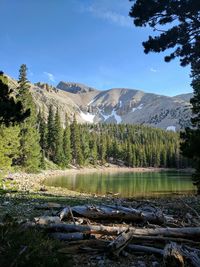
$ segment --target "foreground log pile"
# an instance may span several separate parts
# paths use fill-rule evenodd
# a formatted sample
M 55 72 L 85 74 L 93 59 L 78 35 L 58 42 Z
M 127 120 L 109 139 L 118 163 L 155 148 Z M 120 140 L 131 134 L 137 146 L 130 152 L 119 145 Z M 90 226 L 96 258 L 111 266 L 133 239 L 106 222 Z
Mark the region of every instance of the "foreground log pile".
M 53 216 L 43 216 L 35 218 L 31 221 L 24 223 L 22 227 L 35 227 L 46 233 L 52 238 L 66 242 L 66 246 L 59 252 L 77 255 L 81 254 L 92 255 L 98 255 L 115 260 L 130 254 L 143 255 L 155 255 L 161 264 L 156 266 L 196 266 L 200 267 L 200 218 L 198 214 L 194 209 L 187 208 L 192 212 L 187 214 L 187 221 L 179 221 L 173 216 L 164 214 L 161 209 L 157 208 L 149 203 L 134 208 L 129 204 L 125 203 L 118 205 L 86 205 L 70 207 L 51 203 L 36 208 L 43 209 L 50 209 Z

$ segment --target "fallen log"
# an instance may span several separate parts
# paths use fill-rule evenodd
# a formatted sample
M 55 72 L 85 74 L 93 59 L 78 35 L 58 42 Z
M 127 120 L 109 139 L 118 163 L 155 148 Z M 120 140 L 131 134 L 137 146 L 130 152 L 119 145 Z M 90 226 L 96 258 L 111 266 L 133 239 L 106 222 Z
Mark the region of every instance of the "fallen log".
M 61 211 L 59 217 L 60 215 L 60 219 L 61 221 L 65 219 L 69 218 L 70 214 L 71 216 L 70 212 L 69 207 L 66 207 Z
M 158 228 L 154 229 L 150 228 L 122 227 L 109 226 L 99 225 L 79 225 L 67 224 L 63 223 L 63 224 L 59 223 L 61 224 L 52 224 L 45 226 L 48 231 L 78 232 L 89 233 L 97 234 L 110 235 L 116 235 L 129 229 L 135 237 L 140 236 L 160 236 L 165 237 L 180 238 L 191 240 L 195 240 L 199 241 L 200 235 L 200 227 L 193 227 L 171 228 Z
M 43 210 L 50 209 L 60 209 L 65 208 L 65 205 L 57 203 L 51 202 L 49 202 L 47 203 L 35 205 L 35 209 Z
M 142 252 L 146 254 L 156 254 L 162 256 L 163 256 L 163 250 L 158 248 L 148 246 L 138 245 L 129 244 L 126 248 L 127 251 L 130 252 Z
M 184 259 L 179 246 L 177 246 L 177 244 L 173 242 L 174 243 L 167 244 L 164 249 L 163 252 L 163 262 L 165 267 L 184 267 Z
M 87 254 L 90 253 L 104 253 L 107 245 L 109 242 L 109 241 L 94 239 L 84 239 L 86 240 L 74 241 L 68 242 L 65 247 L 62 248 L 58 250 L 60 253 L 75 254 L 83 253 L 87 252 Z
M 200 242 L 195 241 L 183 238 L 168 237 L 158 236 L 160 235 L 156 236 L 149 236 L 141 235 L 143 236 L 135 235 L 133 234 L 132 236 L 133 240 L 139 242 L 137 241 L 145 242 L 143 241 L 152 242 L 161 242 L 165 243 L 171 241 L 173 241 L 179 243 L 188 243 L 194 245 L 200 245 Z
M 55 239 L 62 241 L 74 241 L 87 239 L 94 238 L 96 237 L 89 235 L 91 234 L 86 234 L 77 232 L 73 233 L 63 233 L 58 232 L 54 233 L 51 233 L 50 236 Z
M 57 240 L 64 241 L 70 241 L 70 247 L 74 244 L 79 246 L 76 248 L 83 251 L 97 252 L 99 251 L 116 256 L 118 256 L 121 251 L 125 249 L 129 252 L 138 252 L 148 254 L 155 254 L 161 256 L 163 256 L 163 260 L 164 266 L 169 267 L 184 267 L 184 261 L 185 259 L 191 263 L 195 267 L 200 267 L 200 259 L 198 255 L 199 251 L 198 249 L 187 247 L 189 246 L 179 246 L 174 242 L 166 245 L 164 249 L 161 249 L 153 247 L 141 245 L 129 244 L 132 239 L 132 233 L 129 229 L 127 232 L 124 232 L 120 235 L 112 242 L 102 240 L 98 240 L 90 233 L 82 233 L 78 232 L 68 233 L 63 233 L 59 232 L 55 233 L 51 233 L 50 236 Z M 66 253 L 70 252 L 72 248 L 66 247 L 62 249 L 61 253 Z M 82 242 L 87 240 L 91 243 L 82 243 Z M 77 243 L 78 242 L 73 243 L 73 241 L 81 241 L 81 243 Z M 71 225 L 74 227 L 77 225 Z M 95 241 L 90 241 L 92 239 Z M 87 246 L 80 246 L 85 245 Z M 92 247 L 89 246 L 92 245 Z
M 181 249 L 181 251 L 186 259 L 193 265 L 191 266 L 198 267 L 200 266 L 200 259 L 198 255 L 199 251 L 200 252 L 198 249 L 187 247 L 189 246 L 182 246 Z
M 90 219 L 97 220 L 110 220 L 108 221 L 115 220 L 125 221 L 140 222 L 147 222 L 157 224 L 162 224 L 166 222 L 165 216 L 163 214 L 160 210 L 158 211 L 153 212 L 138 210 L 136 209 L 119 206 L 108 206 L 102 205 L 104 206 L 75 206 L 71 208 L 74 216 L 82 216 Z
M 38 217 L 35 217 L 34 220 L 36 224 L 41 225 L 45 225 L 52 224 L 52 223 L 56 224 L 61 222 L 60 217 L 56 216 L 42 216 Z
M 121 251 L 131 242 L 132 238 L 132 231 L 130 231 L 129 229 L 127 230 L 126 231 L 121 233 L 115 240 L 110 243 L 109 244 L 107 247 L 107 253 L 113 255 L 118 256 Z

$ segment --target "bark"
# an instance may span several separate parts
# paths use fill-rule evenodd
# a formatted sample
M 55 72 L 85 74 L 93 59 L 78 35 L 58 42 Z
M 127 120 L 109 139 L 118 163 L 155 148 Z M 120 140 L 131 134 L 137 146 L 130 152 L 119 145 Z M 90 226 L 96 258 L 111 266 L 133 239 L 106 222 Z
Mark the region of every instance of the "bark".
M 61 221 L 65 219 L 69 218 L 70 214 L 71 216 L 69 208 L 67 207 L 65 208 L 61 211 L 59 217 L 60 215 L 60 219 Z
M 195 240 L 199 241 L 200 235 L 200 227 L 193 227 L 171 228 L 158 228 L 154 229 L 150 228 L 120 227 L 99 225 L 80 225 L 66 224 L 62 223 L 64 224 L 51 224 L 46 227 L 48 231 L 54 231 L 75 232 L 91 233 L 95 234 L 116 235 L 129 229 L 132 233 L 134 237 L 141 236 L 158 236 L 163 238 L 166 237 L 178 238 L 182 238 L 190 240 Z
M 126 249 L 129 252 L 142 252 L 146 254 L 146 253 L 149 254 L 156 254 L 162 256 L 163 256 L 163 250 L 161 249 L 156 248 L 148 246 L 138 245 L 129 244 Z
M 192 265 L 192 266 L 197 267 L 199 267 L 200 265 L 200 259 L 197 253 L 200 253 L 200 251 L 197 249 L 191 248 L 187 246 L 183 246 L 181 249 L 182 252 L 184 256 Z
M 183 255 L 182 255 L 180 247 L 175 243 L 170 243 L 165 246 L 163 253 L 163 262 L 165 267 L 184 267 L 184 262 Z
M 47 225 L 52 223 L 56 224 L 61 222 L 60 219 L 60 217 L 56 216 L 43 216 L 39 217 L 34 218 L 34 221 L 37 223 L 35 224 L 43 225 Z
M 131 242 L 132 238 L 132 231 L 131 231 L 128 229 L 127 231 L 123 232 L 113 241 L 107 246 L 108 252 L 110 254 L 118 256 L 121 251 Z
M 158 224 L 162 224 L 166 221 L 164 216 L 162 212 L 160 211 L 151 212 L 147 211 L 138 210 L 136 209 L 119 206 L 118 207 L 112 206 L 108 206 L 102 205 L 104 206 L 76 206 L 72 207 L 72 211 L 74 216 L 82 216 L 90 219 L 97 220 L 110 220 L 108 221 L 115 220 L 125 221 L 140 222 L 146 222 Z
M 82 240 L 91 238 L 91 235 L 89 234 L 85 234 L 77 232 L 73 233 L 63 233 L 57 232 L 55 233 L 51 233 L 50 236 L 61 241 L 69 241 Z

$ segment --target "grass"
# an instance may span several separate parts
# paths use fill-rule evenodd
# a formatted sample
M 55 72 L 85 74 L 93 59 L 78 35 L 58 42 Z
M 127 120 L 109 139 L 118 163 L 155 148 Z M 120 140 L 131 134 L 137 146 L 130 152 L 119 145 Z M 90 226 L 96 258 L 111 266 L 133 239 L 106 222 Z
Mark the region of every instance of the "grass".
M 57 251 L 65 245 L 61 242 L 49 239 L 44 233 L 39 232 L 35 229 L 31 229 L 25 230 L 11 223 L 6 226 L 1 226 L 0 229 L 0 267 L 14 267 L 41 266 L 49 266 L 47 267 L 56 266 L 72 266 L 72 261 L 69 256 L 60 253 Z

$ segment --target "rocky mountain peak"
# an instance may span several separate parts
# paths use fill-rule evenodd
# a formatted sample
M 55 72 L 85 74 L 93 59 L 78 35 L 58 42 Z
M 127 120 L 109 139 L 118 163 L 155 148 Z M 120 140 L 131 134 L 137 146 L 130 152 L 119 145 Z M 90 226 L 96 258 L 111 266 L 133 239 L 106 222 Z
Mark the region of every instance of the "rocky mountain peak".
M 38 110 L 43 110 L 47 119 L 49 107 L 52 104 L 54 109 L 59 108 L 62 123 L 64 124 L 66 112 L 68 115 L 71 121 L 75 113 L 78 123 L 110 123 L 141 124 L 172 131 L 178 131 L 190 125 L 191 109 L 190 99 L 193 94 L 183 94 L 172 97 L 148 93 L 138 90 L 123 88 L 115 88 L 101 91 L 85 85 L 73 82 L 60 82 L 56 88 L 45 83 L 30 84 L 30 88 Z M 17 86 L 17 82 L 8 76 L 9 86 L 14 90 Z
M 61 81 L 57 86 L 57 88 L 66 92 L 72 93 L 75 94 L 80 94 L 94 91 L 98 91 L 97 90 L 91 87 L 89 87 L 83 84 L 72 82 L 67 82 Z

